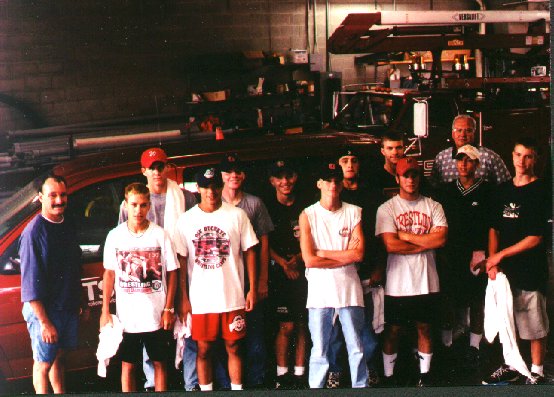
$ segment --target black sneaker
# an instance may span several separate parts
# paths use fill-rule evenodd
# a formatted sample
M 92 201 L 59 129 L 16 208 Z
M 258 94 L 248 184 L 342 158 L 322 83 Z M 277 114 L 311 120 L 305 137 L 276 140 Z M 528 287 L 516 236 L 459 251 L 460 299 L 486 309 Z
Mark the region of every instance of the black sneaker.
M 421 373 L 418 381 L 416 385 L 418 387 L 426 387 L 431 386 L 430 378 L 430 374 L 428 373 Z
M 397 378 L 393 375 L 389 376 L 384 376 L 380 379 L 379 386 L 386 387 L 394 387 L 398 386 L 398 383 Z
M 506 385 L 514 382 L 518 380 L 520 376 L 519 372 L 512 370 L 507 364 L 503 364 L 486 379 L 482 380 L 482 385 Z
M 304 375 L 294 375 L 292 378 L 292 382 L 294 390 L 295 389 L 305 389 L 309 388 L 308 382 L 306 376 Z
M 339 388 L 340 386 L 340 372 L 329 372 L 328 375 L 326 384 L 326 388 L 331 389 Z
M 275 385 L 275 389 L 287 389 L 291 388 L 292 384 L 292 381 L 289 373 L 286 373 L 286 374 L 279 376 L 276 377 Z
M 531 372 L 532 378 L 527 378 L 525 383 L 529 385 L 534 385 L 547 384 L 545 377 L 536 373 Z
M 379 384 L 379 377 L 377 371 L 374 369 L 369 369 L 368 372 L 368 383 L 369 387 L 373 387 Z

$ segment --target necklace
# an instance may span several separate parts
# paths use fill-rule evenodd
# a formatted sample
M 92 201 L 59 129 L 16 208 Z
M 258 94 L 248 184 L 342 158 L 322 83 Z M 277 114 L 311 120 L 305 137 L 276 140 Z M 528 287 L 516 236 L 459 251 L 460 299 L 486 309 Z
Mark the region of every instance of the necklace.
M 130 234 L 134 237 L 139 238 L 143 236 L 148 229 L 149 225 L 144 229 L 138 232 L 135 232 L 131 230 L 127 223 L 127 228 Z

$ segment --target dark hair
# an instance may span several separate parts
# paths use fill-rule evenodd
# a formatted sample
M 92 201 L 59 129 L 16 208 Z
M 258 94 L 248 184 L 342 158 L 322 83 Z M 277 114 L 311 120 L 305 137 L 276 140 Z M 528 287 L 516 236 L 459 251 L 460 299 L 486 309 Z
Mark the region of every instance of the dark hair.
M 49 173 L 41 179 L 40 180 L 38 186 L 38 192 L 42 193 L 43 187 L 47 180 L 52 178 L 55 182 L 59 183 L 63 183 L 66 187 L 67 189 L 67 183 L 64 177 L 51 172 L 52 173 Z
M 404 145 L 404 134 L 401 133 L 396 131 L 387 131 L 382 135 L 381 140 L 381 147 L 383 147 L 384 141 L 388 140 L 389 141 L 401 141 Z
M 537 141 L 535 138 L 528 136 L 522 136 L 517 139 L 516 140 L 514 146 L 521 145 L 525 147 L 534 151 L 536 156 L 540 155 L 539 154 L 539 150 L 538 152 L 539 146 Z
M 147 196 L 149 200 L 150 198 L 150 192 L 148 188 L 145 184 L 139 182 L 135 182 L 130 184 L 126 186 L 124 191 L 125 193 L 125 201 L 127 201 L 128 197 L 130 194 L 143 195 Z

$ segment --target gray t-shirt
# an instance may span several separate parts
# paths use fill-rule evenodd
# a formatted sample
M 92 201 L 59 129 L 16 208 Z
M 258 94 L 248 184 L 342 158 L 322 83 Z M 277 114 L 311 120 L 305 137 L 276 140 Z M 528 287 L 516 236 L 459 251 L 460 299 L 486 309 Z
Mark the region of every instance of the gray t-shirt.
M 161 194 L 151 193 L 150 196 L 151 204 L 151 208 L 147 215 L 147 219 L 152 222 L 164 228 L 164 222 L 166 199 L 166 194 Z M 184 190 L 183 192 L 185 199 L 185 206 L 186 210 L 192 208 L 197 202 L 195 195 L 191 192 Z M 120 210 L 118 224 L 126 222 L 128 218 L 128 214 L 126 209 L 124 205 L 121 205 Z
M 243 196 L 240 202 L 235 206 L 242 209 L 246 212 L 257 236 L 259 238 L 264 235 L 268 234 L 274 230 L 274 226 L 266 207 L 262 200 L 259 197 L 243 192 Z

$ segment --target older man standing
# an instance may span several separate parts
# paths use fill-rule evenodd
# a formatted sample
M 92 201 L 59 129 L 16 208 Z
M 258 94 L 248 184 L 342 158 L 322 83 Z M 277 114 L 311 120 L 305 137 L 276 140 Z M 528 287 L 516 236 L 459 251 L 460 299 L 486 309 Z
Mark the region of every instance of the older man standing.
M 31 339 L 34 363 L 33 368 L 33 384 L 37 394 L 48 394 L 50 382 L 54 393 L 65 393 L 63 357 L 65 350 L 77 347 L 77 332 L 79 316 L 81 289 L 81 250 L 76 238 L 77 234 L 73 224 L 63 216 L 67 205 L 67 185 L 63 177 L 51 174 L 41 183 L 38 195 L 42 208 L 41 213 L 30 222 L 22 233 L 19 249 L 21 264 L 21 299 L 23 303 L 23 313 Z
M 458 178 L 459 174 L 456 165 L 455 155 L 458 149 L 467 144 L 474 145 L 476 126 L 476 121 L 470 115 L 459 115 L 454 118 L 452 126 L 452 138 L 455 145 L 438 153 L 435 159 L 430 179 L 431 183 L 436 186 L 440 183 L 450 182 Z M 499 184 L 511 179 L 511 176 L 504 162 L 497 153 L 485 147 L 479 147 L 480 157 L 480 166 L 475 177 L 481 178 L 494 184 Z

